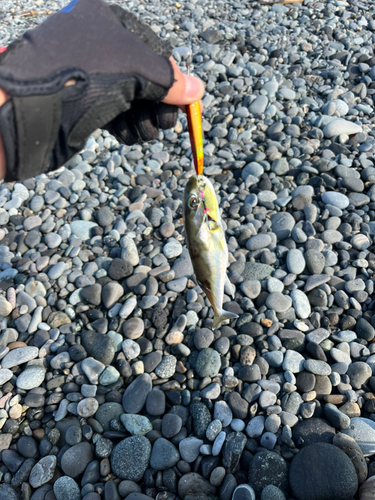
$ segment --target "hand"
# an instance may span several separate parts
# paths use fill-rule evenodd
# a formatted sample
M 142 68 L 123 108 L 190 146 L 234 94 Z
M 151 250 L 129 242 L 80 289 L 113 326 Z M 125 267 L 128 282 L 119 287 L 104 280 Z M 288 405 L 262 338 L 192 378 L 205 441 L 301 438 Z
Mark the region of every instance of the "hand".
M 191 104 L 199 100 L 200 101 L 204 93 L 204 84 L 199 78 L 183 74 L 172 57 L 171 56 L 170 60 L 174 70 L 174 76 L 175 82 L 169 91 L 167 95 L 163 100 L 164 103 L 175 105 L 177 106 L 185 112 L 186 105 Z M 201 103 L 201 111 L 203 110 L 203 106 Z
M 6 160 L 6 181 L 19 180 L 57 169 L 83 148 L 88 137 L 97 128 L 105 128 L 126 144 L 157 138 L 159 128 L 166 129 L 174 127 L 177 117 L 176 105 L 180 107 L 200 99 L 204 93 L 203 83 L 197 79 L 181 74 L 171 56 L 171 48 L 149 28 L 145 26 L 132 14 L 115 5 L 110 6 L 102 0 L 78 0 L 50 17 L 43 23 L 9 46 L 6 51 L 0 54 L 0 88 L 4 91 L 0 97 L 5 102 L 0 109 L 0 135 L 3 143 L 2 164 Z M 4 175 L 4 170 L 0 169 L 0 175 Z

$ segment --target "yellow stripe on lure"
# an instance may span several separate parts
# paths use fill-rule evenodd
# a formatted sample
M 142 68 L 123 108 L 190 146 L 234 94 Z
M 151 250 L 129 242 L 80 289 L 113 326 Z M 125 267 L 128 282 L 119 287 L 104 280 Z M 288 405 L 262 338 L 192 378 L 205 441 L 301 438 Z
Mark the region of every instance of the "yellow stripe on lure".
M 212 327 L 214 330 L 223 320 L 239 318 L 236 314 L 223 310 L 223 303 L 224 287 L 227 279 L 228 250 L 214 187 L 207 177 L 200 175 L 193 175 L 185 186 L 183 209 L 186 242 L 197 280 L 212 306 L 215 314 Z
M 203 175 L 203 139 L 202 124 L 200 108 L 200 102 L 196 102 L 187 106 L 187 116 L 189 133 L 193 156 L 196 173 L 199 175 Z

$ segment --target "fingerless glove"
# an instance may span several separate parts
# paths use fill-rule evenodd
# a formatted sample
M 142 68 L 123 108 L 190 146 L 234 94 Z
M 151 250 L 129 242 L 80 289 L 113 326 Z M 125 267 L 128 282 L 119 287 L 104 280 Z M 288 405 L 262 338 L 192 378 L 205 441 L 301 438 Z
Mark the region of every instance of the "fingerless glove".
M 121 141 L 130 144 L 143 140 L 156 139 L 160 127 L 166 129 L 174 126 L 177 118 L 177 107 L 159 102 L 166 96 L 174 81 L 172 65 L 169 60 L 171 49 L 150 28 L 144 25 L 131 13 L 116 5 L 108 5 L 102 0 L 74 0 L 64 8 L 50 17 L 36 28 L 27 32 L 0 54 L 0 86 L 9 94 L 9 99 L 0 109 L 0 133 L 3 141 L 6 159 L 6 181 L 20 180 L 56 169 L 68 161 L 71 157 L 82 149 L 89 135 L 97 128 L 106 128 Z

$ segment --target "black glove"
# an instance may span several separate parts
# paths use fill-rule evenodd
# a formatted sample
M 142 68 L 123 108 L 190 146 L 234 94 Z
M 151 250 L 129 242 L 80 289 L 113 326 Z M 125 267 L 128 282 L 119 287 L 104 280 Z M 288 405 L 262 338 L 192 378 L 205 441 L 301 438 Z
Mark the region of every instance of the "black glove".
M 174 81 L 173 69 L 169 59 L 172 50 L 151 29 L 144 25 L 132 14 L 115 5 L 110 6 L 101 0 L 73 0 L 68 6 L 50 17 L 38 27 L 25 33 L 22 38 L 12 43 L 0 56 L 0 85 L 11 97 L 0 109 L 0 133 L 4 145 L 6 160 L 6 181 L 20 180 L 56 169 L 68 161 L 71 157 L 82 149 L 89 135 L 97 128 L 106 128 L 122 142 L 132 144 L 140 140 L 151 140 L 157 137 L 159 128 L 169 129 L 175 125 L 177 117 L 177 107 L 158 102 L 166 96 Z

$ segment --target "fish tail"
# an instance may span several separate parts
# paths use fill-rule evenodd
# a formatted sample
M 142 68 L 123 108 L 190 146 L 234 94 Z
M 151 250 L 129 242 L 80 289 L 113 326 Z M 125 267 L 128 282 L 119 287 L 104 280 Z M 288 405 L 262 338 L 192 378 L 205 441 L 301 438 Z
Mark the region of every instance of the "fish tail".
M 237 319 L 239 316 L 236 314 L 222 309 L 219 315 L 215 315 L 214 319 L 213 320 L 212 328 L 213 330 L 223 321 L 224 321 L 228 319 Z

